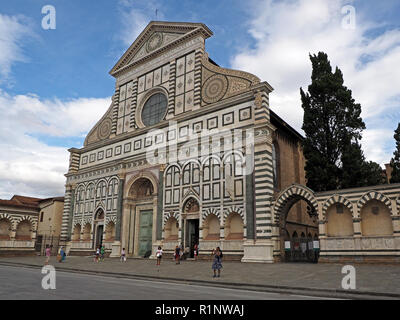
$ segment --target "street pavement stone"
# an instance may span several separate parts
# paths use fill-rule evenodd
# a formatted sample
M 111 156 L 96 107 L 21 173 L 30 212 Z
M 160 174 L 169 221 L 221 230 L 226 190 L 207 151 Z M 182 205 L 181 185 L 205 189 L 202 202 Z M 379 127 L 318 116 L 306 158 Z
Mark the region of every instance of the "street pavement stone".
M 185 280 L 210 281 L 229 283 L 239 285 L 275 286 L 297 288 L 342 290 L 342 279 L 346 276 L 342 272 L 342 268 L 345 264 L 334 263 L 330 264 L 326 263 L 315 264 L 309 263 L 285 263 L 265 264 L 259 263 L 223 262 L 223 267 L 220 278 L 212 278 L 213 273 L 211 267 L 212 261 L 194 261 L 186 260 L 177 265 L 170 259 L 164 259 L 158 268 L 154 259 L 129 259 L 125 262 L 121 262 L 118 258 L 107 258 L 103 261 L 98 263 L 94 262 L 92 257 L 84 257 L 70 256 L 62 263 L 57 262 L 55 257 L 51 257 L 50 264 L 65 269 L 78 269 L 83 271 L 125 274 L 129 276 L 139 276 Z M 354 264 L 356 271 L 356 290 L 362 292 L 370 292 L 400 295 L 400 267 L 396 265 Z M 8 263 L 25 265 L 44 266 L 45 257 L 31 257 L 0 257 L 0 263 Z

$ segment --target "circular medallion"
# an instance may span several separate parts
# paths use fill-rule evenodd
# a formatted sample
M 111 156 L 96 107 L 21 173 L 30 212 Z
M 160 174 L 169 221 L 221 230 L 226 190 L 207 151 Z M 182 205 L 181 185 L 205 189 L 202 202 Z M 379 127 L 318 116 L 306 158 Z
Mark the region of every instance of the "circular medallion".
M 203 86 L 202 91 L 202 97 L 204 102 L 208 103 L 212 103 L 216 102 L 220 100 L 225 96 L 228 86 L 228 81 L 226 77 L 222 75 L 218 74 L 216 74 L 207 79 Z
M 112 125 L 112 121 L 110 118 L 106 118 L 101 124 L 98 129 L 98 138 L 101 140 L 108 138 L 111 133 Z
M 152 51 L 153 51 L 161 46 L 163 41 L 163 38 L 161 33 L 156 33 L 151 36 L 146 45 L 146 48 L 148 53 Z

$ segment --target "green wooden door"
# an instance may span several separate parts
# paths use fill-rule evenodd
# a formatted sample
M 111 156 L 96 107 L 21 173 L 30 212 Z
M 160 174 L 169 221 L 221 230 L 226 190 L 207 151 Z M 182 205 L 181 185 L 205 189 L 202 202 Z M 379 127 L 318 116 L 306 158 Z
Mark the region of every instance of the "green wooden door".
M 140 211 L 140 217 L 139 238 L 139 256 L 144 256 L 149 250 L 151 253 L 152 247 L 152 229 L 153 211 L 151 210 L 144 210 Z

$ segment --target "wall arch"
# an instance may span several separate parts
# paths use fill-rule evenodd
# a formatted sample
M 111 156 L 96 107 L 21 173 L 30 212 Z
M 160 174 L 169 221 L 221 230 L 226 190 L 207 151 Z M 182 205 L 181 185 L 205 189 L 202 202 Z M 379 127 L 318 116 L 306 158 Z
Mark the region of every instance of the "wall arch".
M 393 227 L 391 215 L 391 211 L 385 202 L 375 199 L 371 199 L 364 204 L 360 211 L 361 225 L 361 232 L 363 236 L 393 236 Z
M 220 221 L 218 217 L 214 214 L 209 214 L 206 218 L 203 223 L 203 240 L 219 240 L 220 238 Z
M 164 225 L 164 233 L 165 233 L 164 237 L 166 241 L 176 241 L 178 240 L 179 232 L 179 225 L 178 221 L 174 216 L 170 216 L 167 220 Z
M 232 212 L 226 217 L 224 227 L 225 235 L 225 239 L 228 240 L 242 240 L 244 237 L 244 222 L 242 217 L 239 213 L 235 212 Z
M 33 227 L 31 222 L 27 219 L 22 219 L 24 220 L 20 220 L 17 226 L 16 231 L 15 239 L 17 240 L 30 241 L 32 240 L 32 233 Z
M 12 227 L 12 223 L 10 219 L 3 217 L 5 218 L 0 217 L 0 240 L 10 240 L 11 236 Z
M 353 217 L 353 207 L 351 201 L 341 195 L 336 194 L 332 196 L 324 202 L 322 209 L 323 216 L 326 217 L 326 212 L 328 208 L 332 205 L 336 203 L 339 203 L 343 205 L 350 210 L 350 211 Z
M 345 204 L 338 202 L 332 204 L 326 209 L 324 214 L 326 223 L 326 233 L 328 237 L 349 237 L 354 235 L 353 218 L 352 212 Z M 342 206 L 342 208 L 337 207 L 338 204 Z
M 361 209 L 366 203 L 367 202 L 371 200 L 377 200 L 383 202 L 389 209 L 391 213 L 392 211 L 392 207 L 390 199 L 383 194 L 377 191 L 369 191 L 363 195 L 357 203 L 358 212 L 359 216 L 361 212 Z
M 133 185 L 140 179 L 144 178 L 149 180 L 152 184 L 153 188 L 153 192 L 152 196 L 156 196 L 158 193 L 158 180 L 152 173 L 148 172 L 143 172 L 130 178 L 127 184 L 127 187 L 125 191 L 125 198 L 128 198 L 130 195 L 131 190 Z
M 318 205 L 317 201 L 314 196 L 314 192 L 310 189 L 302 185 L 297 184 L 293 184 L 281 192 L 277 197 L 275 201 L 274 210 L 274 221 L 279 225 L 284 226 L 286 220 L 286 216 L 293 204 L 300 200 L 306 201 L 310 206 L 312 211 L 318 212 Z

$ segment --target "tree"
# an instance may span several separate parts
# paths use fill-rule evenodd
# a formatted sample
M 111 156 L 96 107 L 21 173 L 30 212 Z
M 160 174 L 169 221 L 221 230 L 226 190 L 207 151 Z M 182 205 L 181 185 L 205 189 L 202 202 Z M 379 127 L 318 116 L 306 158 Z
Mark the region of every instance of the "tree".
M 387 183 L 387 178 L 383 175 L 383 171 L 381 167 L 378 163 L 371 161 L 366 161 L 364 154 L 361 148 L 361 145 L 357 143 L 354 143 L 346 147 L 342 156 L 342 175 L 341 180 L 339 184 L 341 188 L 349 188 L 378 185 Z
M 391 159 L 391 165 L 393 169 L 391 176 L 390 183 L 400 183 L 400 123 L 399 123 L 397 128 L 395 131 L 394 137 L 396 142 L 396 149 L 394 152 L 394 158 Z
M 358 142 L 361 138 L 361 131 L 366 127 L 360 116 L 361 112 L 361 105 L 356 103 L 352 96 L 351 90 L 344 86 L 343 74 L 337 66 L 333 74 L 327 53 L 319 52 L 318 55 L 310 55 L 312 66 L 311 84 L 306 94 L 301 87 L 300 89 L 302 104 L 304 110 L 303 129 L 306 135 L 303 145 L 304 155 L 307 160 L 305 168 L 308 187 L 316 191 L 325 191 L 343 187 L 341 181 L 344 176 L 347 182 L 353 175 L 353 170 L 360 172 L 364 159 L 360 155 L 354 163 L 350 165 L 351 159 L 346 156 L 347 151 L 357 155 Z
M 363 177 L 363 186 L 371 186 L 383 184 L 387 184 L 387 178 L 383 175 L 383 171 L 381 167 L 378 163 L 371 161 L 365 161 L 363 165 L 362 175 Z

